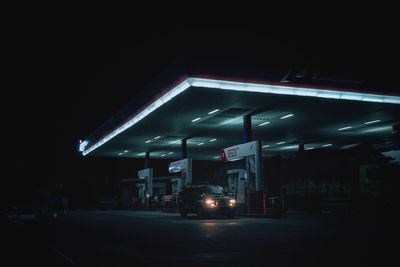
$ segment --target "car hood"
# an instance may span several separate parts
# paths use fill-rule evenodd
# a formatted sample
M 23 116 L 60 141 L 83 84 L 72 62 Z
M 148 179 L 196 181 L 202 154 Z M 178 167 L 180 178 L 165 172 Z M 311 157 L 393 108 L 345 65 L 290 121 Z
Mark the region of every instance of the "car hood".
M 228 199 L 226 200 L 230 199 L 230 197 L 223 195 L 208 195 L 210 194 L 206 195 L 205 194 L 204 198 L 208 198 L 219 199 Z

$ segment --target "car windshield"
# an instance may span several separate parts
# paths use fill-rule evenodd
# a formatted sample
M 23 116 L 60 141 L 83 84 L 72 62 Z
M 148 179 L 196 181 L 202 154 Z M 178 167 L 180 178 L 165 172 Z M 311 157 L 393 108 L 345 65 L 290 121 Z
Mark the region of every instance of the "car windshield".
M 201 190 L 202 193 L 209 194 L 214 194 L 216 195 L 223 194 L 222 188 L 218 186 L 208 185 L 206 186 L 202 186 L 200 190 Z

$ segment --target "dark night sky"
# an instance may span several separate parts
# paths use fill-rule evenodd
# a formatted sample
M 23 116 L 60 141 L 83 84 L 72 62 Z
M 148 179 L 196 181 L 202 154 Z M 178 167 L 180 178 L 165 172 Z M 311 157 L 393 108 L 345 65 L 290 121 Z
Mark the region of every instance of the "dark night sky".
M 11 166 L 13 171 L 9 180 L 15 185 L 19 180 L 31 185 L 39 181 L 45 183 L 57 176 L 70 176 L 80 170 L 76 166 L 77 158 L 76 147 L 78 140 L 84 138 L 133 98 L 140 98 L 146 83 L 167 67 L 173 61 L 180 56 L 189 55 L 218 55 L 230 60 L 254 58 L 271 66 L 305 65 L 334 72 L 339 71 L 356 78 L 369 79 L 377 83 L 387 83 L 395 81 L 390 63 L 398 64 L 394 32 L 377 27 L 358 23 L 351 27 L 336 28 L 332 26 L 318 30 L 314 23 L 305 27 L 295 24 L 285 27 L 276 27 L 259 24 L 257 28 L 247 27 L 184 27 L 144 28 L 137 24 L 129 29 L 98 24 L 64 24 L 57 25 L 25 25 L 21 31 L 14 33 L 9 52 L 12 83 L 9 96 L 2 101 L 12 103 L 14 107 L 6 109 L 7 125 L 12 126 L 7 146 L 11 145 Z

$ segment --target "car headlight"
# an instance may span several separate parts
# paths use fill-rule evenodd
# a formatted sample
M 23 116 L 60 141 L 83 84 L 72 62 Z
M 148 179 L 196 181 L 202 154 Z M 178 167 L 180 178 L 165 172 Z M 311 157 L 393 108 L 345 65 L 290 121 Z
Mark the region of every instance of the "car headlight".
M 236 200 L 234 199 L 230 199 L 229 201 L 229 205 L 232 206 L 234 206 L 236 204 Z
M 215 203 L 216 202 L 212 199 L 206 199 L 205 202 L 207 205 L 210 205 Z
M 212 208 L 216 207 L 216 204 L 215 200 L 211 199 L 206 199 L 205 202 L 207 206 Z

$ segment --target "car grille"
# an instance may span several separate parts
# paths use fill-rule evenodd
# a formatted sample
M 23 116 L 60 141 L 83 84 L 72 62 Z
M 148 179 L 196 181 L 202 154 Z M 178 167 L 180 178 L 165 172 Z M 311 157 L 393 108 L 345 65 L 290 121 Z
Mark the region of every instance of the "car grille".
M 217 207 L 222 208 L 229 207 L 229 200 L 227 199 L 219 199 L 217 203 Z

